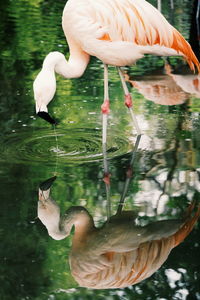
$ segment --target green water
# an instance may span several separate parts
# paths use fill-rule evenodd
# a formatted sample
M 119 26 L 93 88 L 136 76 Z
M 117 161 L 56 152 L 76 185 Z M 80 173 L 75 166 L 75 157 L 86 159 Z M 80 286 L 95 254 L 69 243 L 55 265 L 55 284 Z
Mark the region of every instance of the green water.
M 71 276 L 68 259 L 71 243 L 71 237 L 61 241 L 55 241 L 49 237 L 45 228 L 37 217 L 38 188 L 40 183 L 52 176 L 57 175 L 57 179 L 52 188 L 52 196 L 59 204 L 63 212 L 72 205 L 81 205 L 86 207 L 93 216 L 97 227 L 106 220 L 106 189 L 103 180 L 103 159 L 101 143 L 101 117 L 100 108 L 103 97 L 103 68 L 101 63 L 93 57 L 83 77 L 79 79 L 66 80 L 58 76 L 56 97 L 49 106 L 49 111 L 59 122 L 55 130 L 36 116 L 32 88 L 33 80 L 40 69 L 46 53 L 56 50 L 68 55 L 68 49 L 61 26 L 61 17 L 64 1 L 23 0 L 1 2 L 0 47 L 0 119 L 1 129 L 0 158 L 1 224 L 0 235 L 1 239 L 0 296 L 1 300 L 22 299 L 127 299 L 200 299 L 199 276 L 200 265 L 199 258 L 199 227 L 198 223 L 184 242 L 173 250 L 167 260 L 157 272 L 149 278 L 135 286 L 122 289 L 97 291 L 79 287 Z M 126 196 L 125 209 L 138 211 L 140 221 L 144 223 L 152 220 L 165 219 L 182 214 L 189 201 L 200 198 L 200 185 L 199 181 L 200 169 L 200 124 L 200 92 L 187 91 L 185 82 L 182 87 L 164 72 L 164 59 L 156 57 L 147 57 L 126 70 L 132 80 L 145 85 L 135 90 L 129 84 L 134 100 L 134 109 L 143 133 L 141 138 L 133 165 L 133 176 Z M 108 131 L 108 159 L 111 176 L 111 187 L 110 194 L 112 215 L 116 212 L 126 177 L 126 171 L 130 163 L 136 139 L 136 133 L 126 108 L 123 104 L 123 95 L 119 79 L 115 68 L 109 67 L 109 83 L 111 103 Z M 188 38 L 189 34 L 189 16 L 191 9 L 191 1 L 174 1 L 175 7 L 171 12 L 168 1 L 163 1 L 162 9 L 168 19 Z M 153 87 L 154 100 L 158 90 L 164 90 L 164 99 L 171 99 L 176 92 L 184 103 L 176 106 L 160 105 L 146 99 L 150 94 L 150 90 L 145 94 L 144 89 L 147 85 Z M 181 58 L 170 58 L 169 62 L 174 72 L 186 78 L 188 70 Z M 170 269 L 175 271 L 178 279 L 174 282 L 168 275 Z M 192 76 L 188 81 L 193 82 L 198 77 Z M 165 94 L 169 90 L 169 97 Z

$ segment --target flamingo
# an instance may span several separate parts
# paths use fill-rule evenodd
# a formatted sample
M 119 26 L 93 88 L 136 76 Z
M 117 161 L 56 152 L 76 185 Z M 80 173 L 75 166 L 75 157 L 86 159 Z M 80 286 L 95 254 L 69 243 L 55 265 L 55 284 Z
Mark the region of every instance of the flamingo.
M 181 89 L 186 93 L 191 94 L 198 98 L 200 98 L 200 75 L 198 74 L 189 74 L 187 75 L 173 74 L 171 66 L 168 64 L 165 65 L 166 74 L 168 74 Z
M 171 75 L 173 79 L 180 88 L 182 88 L 183 91 L 189 94 L 191 94 L 198 98 L 200 98 L 200 76 L 198 75 L 194 75 L 192 74 L 183 76 L 185 75 L 183 75 L 171 74 Z
M 50 193 L 51 186 L 56 177 L 53 177 L 42 183 L 39 188 L 38 217 L 47 229 L 49 236 L 56 240 L 60 240 L 66 238 L 70 233 L 73 226 L 75 227 L 71 250 L 69 256 L 70 267 L 72 275 L 80 286 L 96 289 L 121 288 L 135 284 L 151 276 L 164 262 L 167 258 L 171 250 L 183 241 L 186 236 L 190 233 L 196 222 L 200 214 L 200 205 L 194 213 L 195 203 L 190 204 L 185 219 L 164 220 L 151 223 L 145 226 L 136 226 L 134 220 L 136 217 L 132 211 L 120 211 L 113 216 L 100 228 L 96 228 L 92 217 L 86 208 L 79 206 L 73 206 L 68 209 L 62 217 L 60 214 L 60 209 L 56 202 L 51 198 Z
M 70 52 L 69 60 L 67 61 L 62 53 L 56 51 L 50 53 L 45 57 L 42 68 L 35 80 L 33 86 L 34 96 L 36 103 L 36 112 L 40 117 L 55 125 L 55 120 L 48 113 L 47 106 L 54 96 L 56 89 L 56 83 L 55 72 L 66 78 L 76 78 L 82 76 L 90 60 L 90 56 L 94 56 L 103 62 L 104 68 L 104 100 L 101 107 L 103 124 L 102 144 L 106 144 L 107 136 L 107 122 L 110 106 L 108 84 L 108 65 L 117 66 L 125 96 L 125 104 L 129 110 L 138 135 L 142 133 L 132 108 L 132 99 L 126 84 L 121 66 L 130 66 L 140 59 L 146 54 L 151 54 L 163 56 L 168 56 L 179 55 L 184 57 L 193 71 L 196 67 L 200 72 L 200 65 L 189 44 L 177 30 L 172 26 L 168 22 L 165 18 L 158 10 L 145 0 L 68 0 L 64 8 L 62 19 L 62 27 L 68 43 Z
M 140 94 L 141 94 L 147 99 L 154 102 L 154 103 L 162 105 L 169 105 L 167 106 L 174 105 L 182 104 L 189 98 L 189 94 L 184 91 L 174 80 L 171 76 L 165 75 L 157 75 L 151 76 L 151 77 L 144 80 L 137 81 L 129 79 L 129 76 L 126 74 L 127 81 L 135 88 L 137 89 Z M 186 76 L 181 76 L 184 77 Z
M 143 80 L 136 81 L 131 79 L 129 75 L 125 74 L 126 81 L 130 83 L 133 87 L 137 89 L 140 94 L 141 94 L 147 99 L 161 105 L 177 105 L 182 104 L 191 97 L 189 95 L 194 95 L 195 97 L 200 98 L 200 74 L 187 74 L 182 75 L 178 74 L 173 74 L 171 66 L 167 62 L 164 67 L 166 74 L 158 75 L 154 75 L 150 77 L 148 76 Z

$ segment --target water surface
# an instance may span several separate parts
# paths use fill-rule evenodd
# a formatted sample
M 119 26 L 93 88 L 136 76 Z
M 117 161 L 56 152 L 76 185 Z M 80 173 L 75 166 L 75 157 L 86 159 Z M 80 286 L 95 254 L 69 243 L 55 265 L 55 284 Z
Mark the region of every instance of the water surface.
M 106 219 L 107 206 L 101 143 L 101 120 L 100 107 L 103 95 L 103 68 L 100 62 L 93 58 L 83 77 L 79 79 L 67 80 L 57 77 L 57 92 L 54 100 L 49 107 L 49 112 L 58 119 L 59 123 L 55 130 L 35 116 L 32 84 L 46 54 L 54 49 L 67 55 L 68 49 L 61 27 L 62 2 L 48 1 L 6 1 L 2 4 L 0 32 L 1 38 L 1 102 L 0 106 L 1 140 L 0 148 L 1 222 L 1 299 L 59 299 L 121 299 L 200 299 L 199 280 L 199 227 L 198 223 L 184 242 L 173 250 L 167 260 L 157 272 L 149 278 L 135 286 L 122 289 L 101 290 L 97 291 L 79 287 L 71 275 L 68 259 L 71 243 L 71 237 L 61 241 L 55 241 L 49 237 L 45 228 L 37 217 L 38 188 L 40 183 L 52 176 L 57 175 L 57 179 L 52 187 L 52 195 L 63 211 L 73 205 L 81 205 L 87 208 L 94 218 L 96 226 L 100 226 Z M 134 99 L 134 109 L 143 133 L 137 151 L 137 156 L 132 165 L 133 174 L 126 197 L 124 209 L 135 211 L 138 215 L 138 222 L 145 224 L 152 221 L 180 217 L 193 199 L 199 200 L 200 186 L 199 182 L 200 162 L 199 150 L 200 146 L 199 131 L 200 127 L 199 78 L 190 72 L 181 58 L 170 58 L 168 62 L 172 71 L 167 73 L 164 58 L 148 57 L 126 70 L 129 80 L 129 86 Z M 126 178 L 126 171 L 129 166 L 137 136 L 126 108 L 123 104 L 123 95 L 116 69 L 109 67 L 111 110 L 109 118 L 107 155 L 111 177 L 110 197 L 112 215 L 116 212 Z M 188 39 L 190 26 L 189 19 L 191 8 L 190 1 L 176 1 L 172 12 L 166 0 L 161 7 L 166 16 Z M 172 103 L 175 94 L 179 101 L 179 105 L 162 105 Z

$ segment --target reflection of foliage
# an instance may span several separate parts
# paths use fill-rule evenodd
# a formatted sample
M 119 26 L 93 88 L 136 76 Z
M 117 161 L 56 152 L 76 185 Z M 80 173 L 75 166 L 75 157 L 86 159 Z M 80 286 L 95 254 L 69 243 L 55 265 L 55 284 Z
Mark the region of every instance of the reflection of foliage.
M 43 263 L 46 252 L 44 245 L 44 241 L 38 232 L 34 223 L 35 213 L 35 206 L 30 206 L 30 195 L 26 189 L 22 189 L 18 190 L 19 186 L 23 186 L 24 182 L 23 179 L 27 174 L 27 168 L 20 167 L 20 171 L 15 165 L 10 170 L 12 176 L 16 176 L 15 182 L 11 181 L 11 177 L 7 174 L 1 180 L 1 213 L 1 222 L 3 245 L 0 250 L 1 262 L 1 278 L 1 299 L 8 300 L 12 298 L 19 299 L 29 294 L 33 296 L 37 295 L 42 287 L 49 284 L 48 277 L 43 273 L 42 268 Z M 26 201 L 23 203 L 20 201 L 22 200 Z M 40 239 L 40 248 L 38 242 Z M 16 194 L 16 189 L 19 192 Z M 30 236 L 30 229 L 32 233 Z
M 151 300 L 163 298 L 168 299 L 183 299 L 182 295 L 178 296 L 179 291 L 185 289 L 188 294 L 187 299 L 198 299 L 197 294 L 199 290 L 199 272 L 200 264 L 196 261 L 199 254 L 199 245 L 198 241 L 199 231 L 199 226 L 198 230 L 194 230 L 192 234 L 187 238 L 185 242 L 173 250 L 167 261 L 151 278 L 146 280 L 135 286 L 123 289 L 109 290 L 89 290 L 84 288 L 80 288 L 65 290 L 58 290 L 51 293 L 52 297 L 54 296 L 56 300 L 79 299 L 104 299 L 108 297 L 111 299 L 147 299 Z M 173 286 L 166 275 L 166 270 L 173 269 L 180 275 L 180 279 L 176 281 L 174 287 Z M 45 298 L 36 298 L 39 299 L 47 299 Z
M 135 299 L 181 299 L 174 296 L 177 289 L 184 288 L 189 291 L 188 299 L 197 299 L 200 266 L 197 258 L 199 254 L 199 227 L 188 237 L 184 243 L 172 251 L 169 259 L 161 269 L 149 279 L 134 287 L 122 290 L 96 291 L 78 288 L 71 277 L 67 260 L 70 243 L 70 239 L 58 242 L 53 241 L 48 237 L 45 228 L 38 222 L 33 223 L 36 213 L 36 192 L 38 183 L 48 177 L 52 172 L 52 168 L 41 165 L 33 165 L 1 165 L 1 215 L 2 221 L 0 235 L 3 239 L 1 247 L 1 300 L 20 299 L 54 299 L 58 300 L 67 299 Z M 49 125 L 37 120 L 37 127 L 31 117 L 34 113 L 34 103 L 32 95 L 32 81 L 41 66 L 43 58 L 49 51 L 56 50 L 61 51 L 68 56 L 67 47 L 61 25 L 61 18 L 64 2 L 52 0 L 20 0 L 16 1 L 0 1 L 0 8 L 1 18 L 0 27 L 1 49 L 0 47 L 1 78 L 0 83 L 1 91 L 0 114 L 1 134 L 4 135 L 14 130 L 21 132 L 21 122 L 31 127 L 33 131 Z M 152 127 L 156 128 L 154 137 L 164 141 L 164 145 L 161 150 L 140 151 L 138 161 L 134 166 L 134 178 L 130 186 L 127 198 L 127 208 L 133 208 L 135 196 L 141 191 L 140 181 L 146 179 L 155 181 L 160 170 L 167 170 L 170 180 L 183 169 L 190 170 L 200 165 L 199 148 L 199 115 L 193 122 L 194 129 L 193 136 L 194 146 L 190 146 L 186 140 L 191 138 L 191 131 L 185 120 L 184 115 L 188 113 L 184 106 L 171 109 L 146 101 L 138 92 L 133 90 L 135 108 L 137 113 L 142 114 Z M 58 76 L 58 86 L 55 106 L 52 102 L 50 109 L 54 111 L 60 120 L 62 125 L 75 129 L 81 124 L 82 128 L 100 127 L 100 116 L 98 117 L 103 93 L 103 69 L 98 61 L 93 58 L 83 78 L 76 80 L 64 80 Z M 64 211 L 68 206 L 80 204 L 86 205 L 99 222 L 101 216 L 105 217 L 105 190 L 102 181 L 102 165 L 97 162 L 77 166 L 59 165 L 58 171 L 61 175 L 53 190 L 53 195 Z M 116 101 L 123 97 L 119 81 L 114 68 L 110 68 L 111 79 L 110 88 L 112 103 L 111 121 L 117 129 L 129 138 L 129 117 L 121 101 Z M 125 178 L 124 173 L 129 161 L 130 154 L 110 160 L 113 212 L 115 212 L 122 184 Z M 188 33 L 187 26 L 189 15 L 187 11 L 191 5 L 190 1 L 175 0 L 175 16 L 170 15 L 169 1 L 163 1 L 163 11 L 169 19 L 173 18 L 174 23 L 187 38 Z M 138 62 L 136 66 L 130 67 L 130 75 L 139 75 L 159 69 L 164 65 L 162 58 L 148 57 Z M 185 206 L 188 199 L 186 193 L 176 197 L 169 197 L 168 206 L 166 217 L 170 217 L 174 208 Z M 187 270 L 172 289 L 165 274 L 166 268 L 171 268 L 179 272 L 179 268 Z M 190 105 L 190 112 L 199 112 L 198 99 Z M 61 291 L 55 292 L 59 288 L 64 288 L 75 287 L 76 291 L 68 294 Z M 181 59 L 170 58 L 170 63 L 174 66 L 180 63 Z M 163 193 L 164 185 L 156 185 Z M 91 116 L 89 120 L 89 111 L 98 113 Z M 184 156 L 191 156 L 190 163 Z M 182 128 L 177 127 L 181 119 Z M 195 197 L 199 198 L 199 194 L 195 193 Z M 151 1 L 156 5 L 156 0 Z

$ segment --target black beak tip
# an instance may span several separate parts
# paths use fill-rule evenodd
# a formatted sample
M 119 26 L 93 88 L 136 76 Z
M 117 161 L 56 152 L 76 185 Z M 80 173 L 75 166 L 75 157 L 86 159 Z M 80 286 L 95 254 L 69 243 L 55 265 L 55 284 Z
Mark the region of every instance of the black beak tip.
M 46 191 L 47 190 L 51 187 L 53 183 L 56 179 L 58 177 L 54 176 L 50 178 L 41 183 L 39 187 L 42 191 Z
M 53 125 L 56 125 L 57 123 L 48 113 L 43 111 L 39 111 L 37 114 L 39 117 L 45 120 L 49 123 Z

